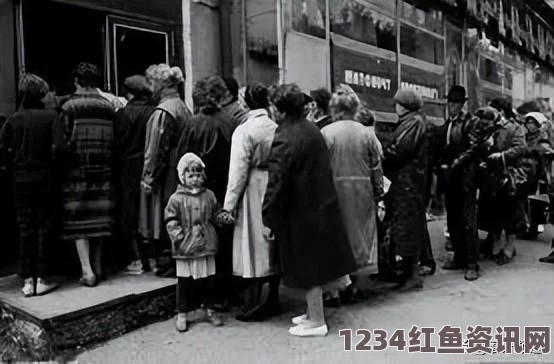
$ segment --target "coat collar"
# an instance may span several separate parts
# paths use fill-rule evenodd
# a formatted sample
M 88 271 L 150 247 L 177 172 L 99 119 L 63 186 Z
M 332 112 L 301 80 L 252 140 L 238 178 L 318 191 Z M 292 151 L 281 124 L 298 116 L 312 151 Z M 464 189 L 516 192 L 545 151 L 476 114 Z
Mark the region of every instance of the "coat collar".
M 248 116 L 251 118 L 255 118 L 265 116 L 265 117 L 269 117 L 269 114 L 267 110 L 265 109 L 256 109 L 248 112 Z
M 205 191 L 206 191 L 206 188 L 204 187 L 198 190 L 193 190 L 190 188 L 182 184 L 180 184 L 177 186 L 176 193 L 180 194 L 193 195 L 191 196 L 199 195 Z

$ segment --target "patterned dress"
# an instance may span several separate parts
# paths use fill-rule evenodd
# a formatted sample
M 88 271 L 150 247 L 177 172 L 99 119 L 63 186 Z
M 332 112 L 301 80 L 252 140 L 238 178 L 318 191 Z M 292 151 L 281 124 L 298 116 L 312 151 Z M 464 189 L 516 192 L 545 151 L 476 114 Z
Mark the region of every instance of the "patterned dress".
M 73 95 L 62 107 L 62 114 L 55 127 L 55 149 L 58 154 L 64 155 L 63 159 L 66 169 L 63 187 L 64 218 L 63 233 L 64 240 L 72 240 L 105 237 L 112 235 L 114 202 L 112 176 L 115 109 L 111 103 L 97 93 L 92 92 Z

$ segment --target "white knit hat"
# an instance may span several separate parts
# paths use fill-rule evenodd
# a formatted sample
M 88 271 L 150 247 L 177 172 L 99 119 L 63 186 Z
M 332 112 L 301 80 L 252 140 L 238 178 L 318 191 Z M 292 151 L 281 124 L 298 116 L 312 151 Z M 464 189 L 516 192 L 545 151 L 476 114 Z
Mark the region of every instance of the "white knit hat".
M 196 154 L 192 153 L 187 153 L 181 157 L 178 163 L 177 167 L 177 171 L 180 182 L 184 185 L 185 183 L 184 179 L 185 171 L 189 169 L 193 166 L 198 166 L 205 170 L 205 165 L 203 161 Z

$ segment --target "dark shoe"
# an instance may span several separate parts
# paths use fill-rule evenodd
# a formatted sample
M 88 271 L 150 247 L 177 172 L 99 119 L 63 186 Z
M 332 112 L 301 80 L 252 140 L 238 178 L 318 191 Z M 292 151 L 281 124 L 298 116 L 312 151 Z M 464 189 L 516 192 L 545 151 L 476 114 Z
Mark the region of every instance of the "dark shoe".
M 357 299 L 356 294 L 357 294 L 357 290 L 352 287 L 352 285 L 350 285 L 350 286 L 343 290 L 339 292 L 339 296 L 340 304 L 345 305 L 351 304 L 355 303 Z
M 264 305 L 257 306 L 246 312 L 242 314 L 237 315 L 236 319 L 243 322 L 261 322 L 276 316 L 280 315 L 282 311 L 281 307 L 279 303 L 268 303 Z
M 418 290 L 423 288 L 423 280 L 419 278 L 411 278 L 397 285 L 392 288 L 393 290 L 401 292 L 405 292 L 413 290 Z
M 172 268 L 161 268 L 155 271 L 156 276 L 163 278 L 176 278 L 176 272 L 175 268 L 171 267 Z
M 504 265 L 508 264 L 512 262 L 514 256 L 510 257 L 506 256 L 507 255 L 503 252 L 502 252 L 497 256 L 496 263 L 498 265 Z
M 464 269 L 464 267 L 460 264 L 453 260 L 451 260 L 449 261 L 443 265 L 442 269 L 447 270 L 453 271 L 458 270 Z
M 453 245 L 453 244 L 449 238 L 445 243 L 445 250 L 450 252 L 454 250 Z
M 551 254 L 545 257 L 539 259 L 539 262 L 545 263 L 554 264 L 554 250 Z
M 473 267 L 468 267 L 465 272 L 464 278 L 468 281 L 474 281 L 478 279 L 480 277 L 479 270 L 476 266 L 471 266 Z
M 231 310 L 231 306 L 229 302 L 229 300 L 224 300 L 223 302 L 219 302 L 215 303 L 212 305 L 213 309 L 219 312 L 228 312 Z
M 223 320 L 220 314 L 213 310 L 214 309 L 209 309 L 205 309 L 206 315 L 207 320 L 214 326 L 222 326 L 223 324 Z

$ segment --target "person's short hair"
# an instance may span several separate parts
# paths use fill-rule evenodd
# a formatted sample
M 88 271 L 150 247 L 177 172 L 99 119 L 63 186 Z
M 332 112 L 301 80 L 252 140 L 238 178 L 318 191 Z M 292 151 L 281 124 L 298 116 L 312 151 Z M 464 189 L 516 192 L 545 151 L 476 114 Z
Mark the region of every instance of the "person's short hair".
M 331 99 L 329 108 L 331 112 L 332 117 L 334 121 L 342 120 L 353 119 L 357 113 L 360 105 L 360 99 L 350 86 L 342 85 L 337 88 Z
M 284 84 L 277 87 L 272 94 L 272 101 L 278 111 L 287 115 L 296 116 L 303 116 L 305 105 L 312 100 L 301 90 L 299 86 L 293 83 L 289 84 Z
M 206 114 L 214 114 L 220 110 L 224 106 L 229 103 L 232 97 L 222 78 L 218 76 L 209 76 L 198 81 L 195 86 L 193 92 L 193 98 L 196 111 Z
M 142 97 L 152 97 L 152 89 L 151 85 L 145 77 L 141 75 L 132 75 L 134 76 L 127 77 L 124 81 L 124 89 L 128 92 L 135 96 Z
M 362 105 L 359 109 L 357 114 L 356 115 L 355 120 L 365 126 L 374 126 L 375 122 L 375 116 L 371 110 L 364 104 L 362 104 Z
M 100 76 L 97 66 L 90 63 L 82 62 L 74 69 L 73 75 L 76 79 L 78 84 L 82 87 L 91 88 L 98 87 Z
M 506 97 L 501 97 L 503 98 L 497 98 L 490 101 L 489 105 L 495 109 L 499 111 L 503 111 L 505 115 L 506 118 L 514 118 L 515 114 L 512 106 L 512 102 Z
M 224 81 L 227 88 L 232 96 L 232 101 L 237 101 L 238 99 L 239 89 L 239 85 L 235 78 L 231 77 L 224 77 L 223 80 Z
M 318 108 L 325 112 L 327 115 L 329 112 L 329 106 L 332 96 L 332 95 L 327 89 L 323 88 L 319 88 L 310 92 L 310 96 L 312 97 Z
M 49 86 L 46 81 L 37 75 L 31 73 L 27 73 L 21 77 L 18 87 L 21 94 L 25 99 L 30 100 L 41 100 L 48 94 L 49 90 Z
M 267 88 L 261 83 L 256 84 L 251 86 L 246 87 L 245 98 L 245 102 L 249 109 L 252 110 L 260 109 L 264 109 L 269 107 L 269 93 Z

